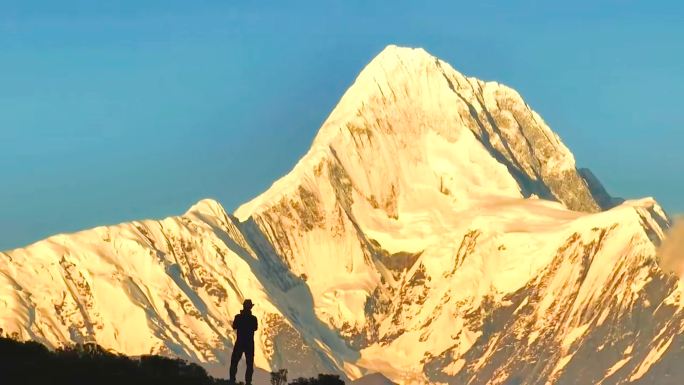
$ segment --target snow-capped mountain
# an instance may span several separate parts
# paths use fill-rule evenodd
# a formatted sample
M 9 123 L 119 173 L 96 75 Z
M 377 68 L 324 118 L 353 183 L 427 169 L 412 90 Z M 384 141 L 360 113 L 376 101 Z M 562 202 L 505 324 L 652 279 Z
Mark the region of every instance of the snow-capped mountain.
M 684 376 L 682 365 L 684 318 L 681 281 L 659 269 L 655 251 L 670 221 L 652 198 L 622 202 L 611 197 L 589 170 L 578 170 L 571 152 L 514 90 L 497 83 L 468 78 L 423 50 L 389 46 L 367 65 L 322 126 L 310 150 L 291 171 L 261 195 L 229 214 L 214 200 L 202 200 L 183 215 L 158 221 L 139 221 L 52 237 L 22 249 L 0 253 L 0 327 L 22 339 L 34 339 L 52 346 L 89 341 L 128 355 L 162 353 L 198 362 L 215 375 L 225 376 L 228 356 L 234 337 L 229 325 L 244 298 L 252 298 L 261 326 L 257 334 L 256 365 L 264 369 L 287 368 L 293 376 L 335 371 L 352 380 L 377 371 L 397 383 L 500 384 L 679 384 Z

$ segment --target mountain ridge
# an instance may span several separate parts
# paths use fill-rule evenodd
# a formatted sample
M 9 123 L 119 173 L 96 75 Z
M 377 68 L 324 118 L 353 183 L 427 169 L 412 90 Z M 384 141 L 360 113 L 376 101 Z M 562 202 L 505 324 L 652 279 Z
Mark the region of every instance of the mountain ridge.
M 658 268 L 656 250 L 670 219 L 652 198 L 617 203 L 589 172 L 577 169 L 573 154 L 514 90 L 499 84 L 466 77 L 423 50 L 388 46 L 363 70 L 324 123 L 310 150 L 288 174 L 230 215 L 216 200 L 202 199 L 180 216 L 103 226 L 73 234 L 56 236 L 0 255 L 0 327 L 53 346 L 90 341 L 127 354 L 167 354 L 202 364 L 213 375 L 225 375 L 226 360 L 233 341 L 229 323 L 244 298 L 253 298 L 262 327 L 257 334 L 256 365 L 266 369 L 287 368 L 299 377 L 334 371 L 352 380 L 377 371 L 396 383 L 546 384 L 565 383 L 643 383 L 677 363 L 683 320 L 680 282 Z M 640 328 L 640 322 L 663 332 L 654 336 Z

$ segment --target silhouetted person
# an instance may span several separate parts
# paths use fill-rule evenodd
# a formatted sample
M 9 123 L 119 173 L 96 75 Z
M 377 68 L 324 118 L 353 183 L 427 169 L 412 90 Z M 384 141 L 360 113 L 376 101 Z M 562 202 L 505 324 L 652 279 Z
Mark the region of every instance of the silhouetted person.
M 254 348 L 254 333 L 258 328 L 257 318 L 250 312 L 254 305 L 250 299 L 246 299 L 243 303 L 243 309 L 235 318 L 232 325 L 237 332 L 237 338 L 232 353 L 229 374 L 229 382 L 234 385 L 237 369 L 237 365 L 244 353 L 246 361 L 245 384 L 251 385 L 253 372 Z

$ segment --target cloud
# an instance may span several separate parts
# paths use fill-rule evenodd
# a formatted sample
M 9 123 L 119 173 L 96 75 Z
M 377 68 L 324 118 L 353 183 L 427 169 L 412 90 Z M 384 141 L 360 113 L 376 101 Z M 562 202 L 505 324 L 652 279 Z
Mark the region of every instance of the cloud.
M 666 236 L 658 250 L 658 254 L 661 267 L 666 271 L 676 273 L 680 278 L 684 278 L 684 217 L 681 216 L 675 219 L 674 224 L 667 233 Z

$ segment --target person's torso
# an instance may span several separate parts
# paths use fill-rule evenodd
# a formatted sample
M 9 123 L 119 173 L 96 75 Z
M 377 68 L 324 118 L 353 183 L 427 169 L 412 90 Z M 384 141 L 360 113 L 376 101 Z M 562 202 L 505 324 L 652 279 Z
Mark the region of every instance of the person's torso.
M 241 313 L 236 316 L 235 321 L 235 327 L 237 331 L 237 337 L 238 341 L 245 342 L 253 342 L 253 337 L 256 330 L 256 325 L 257 321 L 255 316 L 251 314 L 247 313 Z

